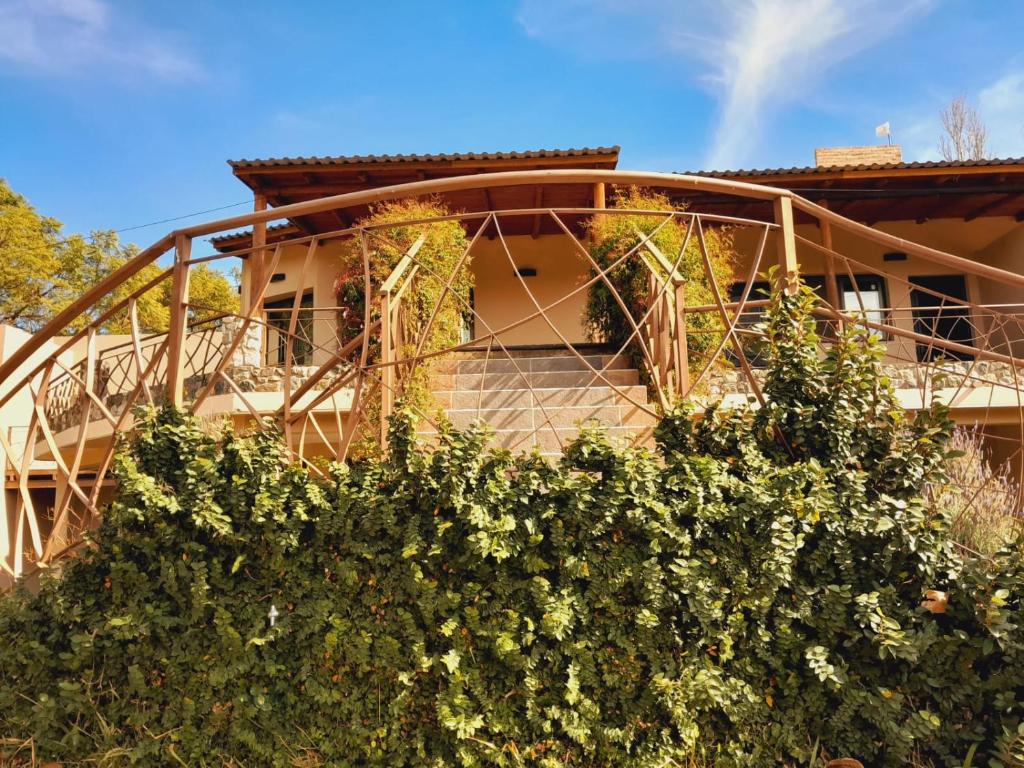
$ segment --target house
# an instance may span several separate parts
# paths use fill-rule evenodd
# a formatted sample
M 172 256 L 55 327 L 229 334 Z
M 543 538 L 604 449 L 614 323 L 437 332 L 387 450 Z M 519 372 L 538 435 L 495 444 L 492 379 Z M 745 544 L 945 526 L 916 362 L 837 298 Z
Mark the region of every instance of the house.
M 904 164 L 896 147 L 818 150 L 814 167 L 664 175 L 618 170 L 619 147 L 585 149 L 438 155 L 350 156 L 231 161 L 232 173 L 253 192 L 253 213 L 176 231 L 159 240 L 34 337 L 6 331 L 0 364 L 0 417 L 4 424 L 6 525 L 0 525 L 0 569 L 13 577 L 35 560 L 57 558 L 95 518 L 110 487 L 110 456 L 118 435 L 131 428 L 133 406 L 169 400 L 204 418 L 277 418 L 296 457 L 347 456 L 357 435 L 382 429 L 413 369 L 428 362 L 406 312 L 415 281 L 433 280 L 448 297 L 447 275 L 430 275 L 415 258 L 421 238 L 413 240 L 390 274 L 362 294 L 368 308 L 347 336 L 339 326 L 340 303 L 335 290 L 343 251 L 380 236 L 362 226 L 368 213 L 380 202 L 428 195 L 450 209 L 469 243 L 460 265 L 470 276 L 462 337 L 430 359 L 433 404 L 458 426 L 484 419 L 504 446 L 556 454 L 583 421 L 598 420 L 615 436 L 644 441 L 660 407 L 674 398 L 752 400 L 760 396 L 756 353 L 747 344 L 767 291 L 790 289 L 798 275 L 822 295 L 821 320 L 825 341 L 839 324 L 863 324 L 886 340 L 886 366 L 906 407 L 919 408 L 939 396 L 963 424 L 978 424 L 990 441 L 994 460 L 1019 463 L 1023 421 L 1019 387 L 1020 305 L 1024 303 L 1024 159 Z M 689 303 L 677 263 L 645 237 L 623 259 L 641 260 L 650 282 L 640 315 L 630 318 L 633 342 L 616 347 L 590 333 L 583 314 L 591 287 L 607 280 L 589 251 L 589 218 L 624 214 L 614 206 L 618 189 L 651 186 L 684 211 L 648 215 L 684 227 L 695 242 L 712 229 L 728 229 L 734 242 L 736 277 L 706 304 Z M 137 269 L 163 257 L 174 299 L 169 333 L 117 337 L 88 330 L 64 337 L 67 321 Z M 189 314 L 187 270 L 198 262 L 241 267 L 240 315 L 195 321 Z M 690 366 L 692 324 L 699 315 L 722 323 L 716 364 L 698 371 Z M 761 275 L 772 265 L 779 266 L 779 283 L 770 287 Z M 134 303 L 129 299 L 111 310 L 133 319 Z M 434 428 L 425 412 L 423 435 L 430 440 Z M 413 235 L 432 222 L 412 222 Z

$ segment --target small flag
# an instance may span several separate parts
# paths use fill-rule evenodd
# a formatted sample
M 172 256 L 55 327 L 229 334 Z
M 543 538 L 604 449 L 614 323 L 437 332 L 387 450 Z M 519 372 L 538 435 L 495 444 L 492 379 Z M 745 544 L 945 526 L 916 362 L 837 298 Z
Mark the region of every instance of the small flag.
M 891 132 L 890 124 L 888 121 L 876 127 L 875 131 L 876 137 L 889 136 Z

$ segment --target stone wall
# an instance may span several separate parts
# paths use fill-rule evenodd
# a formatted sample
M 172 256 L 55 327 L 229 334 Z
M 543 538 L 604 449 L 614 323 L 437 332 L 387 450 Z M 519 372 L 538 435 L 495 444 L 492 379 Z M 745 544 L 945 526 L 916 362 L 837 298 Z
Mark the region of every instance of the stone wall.
M 886 363 L 882 365 L 882 373 L 889 378 L 896 389 L 918 389 L 927 384 L 931 389 L 963 387 L 967 389 L 991 385 L 999 385 L 1015 389 L 1024 386 L 1024 372 L 1015 370 L 1011 364 L 985 361 L 944 361 L 936 365 L 912 363 Z M 714 370 L 708 375 L 702 394 L 716 397 L 733 394 L 754 394 L 750 384 L 742 370 L 737 368 Z M 764 369 L 754 369 L 754 377 L 759 383 L 763 383 Z

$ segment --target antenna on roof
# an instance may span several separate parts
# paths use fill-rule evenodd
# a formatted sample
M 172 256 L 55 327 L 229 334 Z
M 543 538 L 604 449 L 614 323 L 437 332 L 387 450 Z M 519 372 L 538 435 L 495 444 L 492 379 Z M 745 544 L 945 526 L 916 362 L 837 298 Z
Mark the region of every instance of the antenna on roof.
M 886 122 L 876 127 L 875 131 L 876 137 L 880 137 L 884 136 L 887 137 L 888 145 L 892 145 L 890 122 L 886 121 Z

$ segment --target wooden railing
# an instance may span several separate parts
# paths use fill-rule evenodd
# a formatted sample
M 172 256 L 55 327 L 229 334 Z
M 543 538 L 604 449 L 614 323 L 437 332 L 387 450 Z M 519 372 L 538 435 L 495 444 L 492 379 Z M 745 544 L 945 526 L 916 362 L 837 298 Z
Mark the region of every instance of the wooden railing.
M 389 276 L 381 285 L 379 292 L 380 311 L 381 379 L 380 436 L 382 443 L 386 442 L 389 419 L 393 412 L 396 395 L 400 392 L 402 367 L 407 341 L 406 326 L 402 300 L 412 284 L 420 268 L 415 259 L 426 239 L 426 233 L 420 235 L 400 260 Z
M 364 238 L 374 228 L 358 225 L 266 244 L 266 222 L 421 196 L 526 185 L 587 185 L 602 189 L 594 204 L 603 205 L 604 184 L 653 187 L 673 193 L 701 192 L 772 203 L 771 221 L 681 212 L 599 209 L 602 216 L 629 215 L 671 216 L 683 222 L 700 252 L 713 301 L 698 307 L 678 267 L 679 253 L 661 253 L 649 237 L 641 237 L 633 258 L 643 259 L 649 274 L 644 315 L 629 320 L 658 404 L 636 403 L 656 414 L 674 399 L 693 397 L 729 354 L 760 397 L 760 383 L 744 353 L 742 317 L 764 299 L 749 293 L 758 273 L 777 265 L 776 290 L 791 291 L 798 285 L 798 252 L 822 257 L 829 290 L 818 313 L 832 324 L 858 323 L 911 345 L 924 344 L 967 355 L 964 343 L 926 335 L 895 311 L 880 322 L 841 304 L 836 288 L 836 277 L 865 267 L 833 247 L 833 231 L 952 271 L 1024 290 L 1024 276 L 922 246 L 851 221 L 782 189 L 702 177 L 600 170 L 561 170 L 500 173 L 425 181 L 322 198 L 181 229 L 167 235 L 85 293 L 0 364 L 0 407 L 24 402 L 30 415 L 23 450 L 0 432 L 7 487 L 15 491 L 15 506 L 0 525 L 0 570 L 20 575 L 27 560 L 46 560 L 75 538 L 69 524 L 72 508 L 88 525 L 100 512 L 117 437 L 131 430 L 135 406 L 166 401 L 201 415 L 223 414 L 276 419 L 296 460 L 305 461 L 315 454 L 345 459 L 360 428 L 366 428 L 367 403 L 379 396 L 381 421 L 370 429 L 384 438 L 384 428 L 410 372 L 425 358 L 424 329 L 410 327 L 404 307 L 417 281 L 449 277 L 430 275 L 417 258 L 425 238 L 421 235 L 379 286 L 365 273 L 365 311 L 354 333 L 342 333 L 329 317 L 340 309 L 333 296 L 317 302 L 309 365 L 296 365 L 291 341 L 306 333 L 299 323 L 302 290 L 317 283 L 323 242 Z M 556 298 L 541 302 L 517 274 L 510 276 L 529 297 L 531 309 L 518 319 L 494 328 L 471 307 L 478 333 L 472 342 L 452 346 L 432 356 L 480 345 L 511 361 L 512 376 L 524 376 L 504 339 L 530 322 L 540 323 L 591 374 L 594 384 L 614 388 L 627 400 L 630 394 L 577 349 L 553 314 L 600 282 L 610 285 L 609 270 L 598 267 L 577 223 L 596 208 L 540 208 L 473 211 L 447 216 L 478 232 L 491 225 L 511 258 L 511 248 L 497 224 L 515 218 L 554 223 L 568 255 L 588 264 L 589 277 Z M 1015 349 L 1024 334 L 1018 315 L 939 295 L 935 305 L 960 307 L 976 326 L 968 352 L 975 363 L 998 363 L 1023 374 Z M 209 325 L 189 323 L 198 310 L 189 296 L 189 272 L 195 264 L 247 263 L 242 311 Z M 712 273 L 704 237 L 704 225 L 747 229 L 753 232 L 741 300 L 732 302 Z M 287 248 L 290 285 L 298 286 L 286 329 L 278 322 L 274 331 L 287 339 L 281 373 L 264 371 L 267 318 L 262 305 Z M 145 292 L 165 286 L 171 298 L 169 332 L 157 335 L 140 333 L 135 304 Z M 253 245 L 230 253 L 194 254 L 198 237 L 254 226 Z M 686 337 L 696 317 L 716 317 L 717 348 L 697 370 Z M 58 493 L 52 520 L 37 513 L 30 483 L 42 462 L 52 462 Z M 166 255 L 173 265 L 102 312 L 95 311 L 115 290 Z M 125 344 L 99 352 L 104 326 L 113 319 L 131 330 Z M 235 373 L 255 348 L 254 377 L 274 375 L 274 382 L 240 382 Z M 819 226 L 800 234 L 795 229 L 795 215 Z M 97 314 L 84 328 L 77 325 L 89 311 Z M 765 255 L 769 239 L 775 243 L 774 258 Z M 432 219 L 402 223 L 426 228 Z

